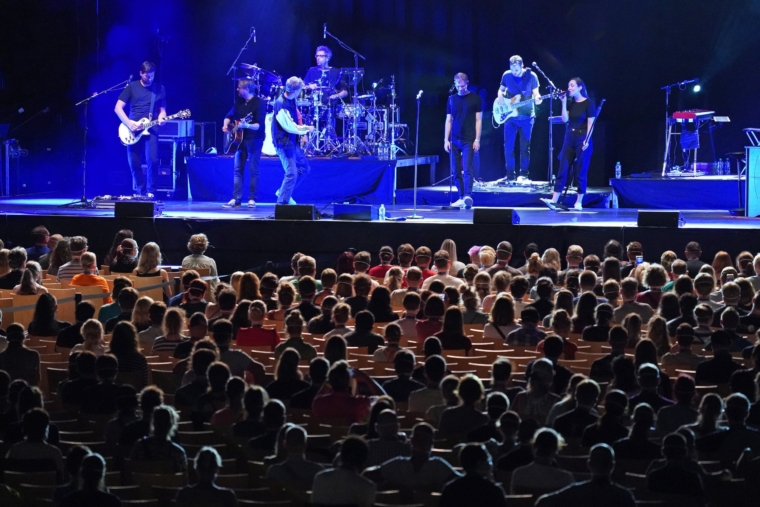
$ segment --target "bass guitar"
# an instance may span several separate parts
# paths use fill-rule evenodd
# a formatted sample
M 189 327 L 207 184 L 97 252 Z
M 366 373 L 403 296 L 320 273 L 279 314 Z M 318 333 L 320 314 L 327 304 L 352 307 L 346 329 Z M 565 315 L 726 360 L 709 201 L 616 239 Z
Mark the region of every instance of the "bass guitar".
M 143 118 L 137 121 L 140 126 L 139 130 L 133 131 L 122 122 L 119 126 L 118 135 L 123 145 L 128 146 L 133 145 L 139 141 L 144 134 L 150 134 L 148 130 L 159 123 L 159 120 L 154 120 L 152 121 L 147 118 Z M 187 109 L 179 112 L 173 115 L 165 117 L 167 121 L 179 118 L 184 119 L 191 117 L 191 111 Z
M 533 98 L 520 101 L 521 95 L 517 94 L 509 99 L 505 98 L 502 104 L 497 97 L 493 104 L 493 118 L 496 124 L 501 125 L 507 121 L 510 118 L 517 116 L 518 112 L 518 108 L 531 104 L 538 100 L 544 100 L 552 97 L 557 98 L 564 92 L 558 91 L 542 96 L 537 99 Z
M 227 139 L 228 143 L 224 154 L 229 154 L 236 151 L 242 142 L 245 128 L 247 128 L 253 117 L 251 112 L 241 120 L 235 120 L 234 124 L 230 127 L 228 126 Z

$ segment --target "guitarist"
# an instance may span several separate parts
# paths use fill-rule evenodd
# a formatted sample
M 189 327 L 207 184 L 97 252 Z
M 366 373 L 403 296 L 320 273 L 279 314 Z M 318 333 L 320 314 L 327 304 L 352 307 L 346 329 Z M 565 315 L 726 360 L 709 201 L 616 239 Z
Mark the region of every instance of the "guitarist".
M 520 56 L 516 55 L 510 58 L 510 69 L 502 75 L 498 96 L 499 101 L 503 101 L 505 105 L 516 95 L 521 95 L 515 101 L 527 100 L 533 98 L 535 102 L 518 108 L 517 115 L 506 120 L 504 124 L 504 148 L 506 163 L 506 177 L 498 181 L 515 181 L 515 137 L 519 135 L 520 143 L 520 167 L 517 183 L 529 182 L 530 144 L 532 130 L 535 119 L 535 111 L 534 104 L 540 104 L 539 83 L 536 74 L 523 66 L 523 61 Z
M 243 129 L 243 139 L 238 147 L 234 157 L 234 183 L 232 199 L 222 207 L 227 208 L 241 207 L 242 189 L 244 179 L 246 162 L 250 163 L 250 177 L 248 207 L 251 208 L 255 206 L 256 192 L 259 181 L 259 166 L 265 134 L 264 126 L 266 117 L 266 107 L 258 97 L 254 95 L 255 85 L 251 79 L 239 79 L 237 87 L 238 97 L 233 106 L 224 119 L 222 130 L 227 133 L 233 121 L 243 119 L 250 114 L 252 119 L 250 123 L 241 123 L 239 127 Z
M 164 86 L 154 82 L 156 68 L 155 64 L 149 61 L 144 61 L 140 68 L 140 80 L 130 82 L 121 93 L 118 99 L 114 110 L 122 123 L 135 132 L 140 131 L 140 125 L 137 121 L 143 118 L 153 119 L 157 117 L 160 126 L 164 124 L 166 116 L 166 94 Z M 151 133 L 151 135 L 145 135 L 136 143 L 127 147 L 129 164 L 133 182 L 133 190 L 136 195 L 152 197 L 159 163 L 158 150 L 158 135 Z M 147 161 L 147 182 L 142 170 L 143 152 Z M 124 108 L 127 104 L 131 105 L 129 116 L 125 113 Z

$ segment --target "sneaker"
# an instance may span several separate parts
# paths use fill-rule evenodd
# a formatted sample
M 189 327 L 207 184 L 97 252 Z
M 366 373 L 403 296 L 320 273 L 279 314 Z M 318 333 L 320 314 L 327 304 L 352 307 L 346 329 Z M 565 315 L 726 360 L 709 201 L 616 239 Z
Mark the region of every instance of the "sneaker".
M 240 207 L 241 205 L 241 201 L 233 198 L 228 202 L 221 207 L 226 208 L 233 208 Z
M 581 211 L 583 210 L 582 203 L 580 202 L 576 202 L 574 206 L 573 205 L 573 210 L 577 211 Z
M 460 208 L 464 207 L 464 200 L 460 198 L 461 199 L 459 199 L 451 204 L 451 206 Z
M 531 180 L 527 177 L 523 176 L 519 176 L 516 181 L 516 183 L 521 184 L 530 184 L 531 182 Z
M 557 203 L 548 198 L 540 198 L 540 202 L 541 201 L 548 207 L 552 210 L 557 210 L 556 205 Z
M 255 200 L 251 199 L 249 199 L 247 206 L 248 208 L 252 208 L 256 206 Z
M 464 199 L 464 205 L 465 209 L 469 209 L 472 208 L 473 204 L 473 200 L 471 196 L 465 196 Z

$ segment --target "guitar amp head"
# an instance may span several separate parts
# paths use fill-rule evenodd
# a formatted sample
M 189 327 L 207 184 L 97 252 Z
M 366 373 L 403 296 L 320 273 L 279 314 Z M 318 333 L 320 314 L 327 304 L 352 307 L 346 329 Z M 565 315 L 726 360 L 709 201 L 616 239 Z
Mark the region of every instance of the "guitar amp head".
M 160 126 L 157 125 L 152 129 L 157 132 L 160 138 L 190 138 L 194 137 L 194 120 L 190 119 L 181 119 L 179 120 L 171 120 Z

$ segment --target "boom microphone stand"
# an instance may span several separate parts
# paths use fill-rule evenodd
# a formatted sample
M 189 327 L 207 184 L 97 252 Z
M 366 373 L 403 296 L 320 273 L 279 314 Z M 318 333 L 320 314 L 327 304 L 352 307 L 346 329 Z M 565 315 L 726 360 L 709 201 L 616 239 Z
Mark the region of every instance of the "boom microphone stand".
M 539 71 L 542 76 L 546 79 L 551 95 L 549 101 L 549 112 L 548 116 L 549 126 L 549 132 L 548 141 L 549 149 L 548 151 L 549 161 L 547 179 L 548 183 L 552 181 L 553 173 L 553 160 L 554 162 L 553 153 L 554 149 L 553 142 L 553 126 L 552 122 L 553 106 L 553 101 L 555 93 L 558 90 L 554 84 L 537 64 L 536 62 L 532 62 L 532 67 Z
M 423 217 L 417 214 L 417 195 L 418 157 L 419 135 L 420 104 L 421 97 L 424 90 L 420 90 L 416 97 L 417 106 L 416 125 L 416 131 L 414 163 L 414 179 L 413 204 L 414 202 L 413 210 L 413 214 L 406 217 L 409 219 L 422 219 Z
M 233 78 L 233 82 L 237 80 L 237 64 L 243 52 L 248 49 L 248 45 L 252 38 L 256 43 L 256 31 L 255 27 L 251 27 L 249 34 L 249 37 L 246 41 L 233 62 L 230 68 L 226 74 L 227 75 L 234 71 Z M 237 98 L 236 83 L 234 83 L 233 92 L 233 105 Z M 258 79 L 256 84 L 258 85 Z
M 88 105 L 91 100 L 99 96 L 118 89 L 124 88 L 129 85 L 132 75 L 128 79 L 110 87 L 100 92 L 97 92 L 75 104 L 75 107 L 84 104 L 84 125 L 83 144 L 82 167 L 83 172 L 82 177 L 82 194 L 81 199 L 64 204 L 58 207 L 85 208 L 94 208 L 93 202 L 87 200 L 86 195 L 86 180 L 87 158 L 88 115 Z

